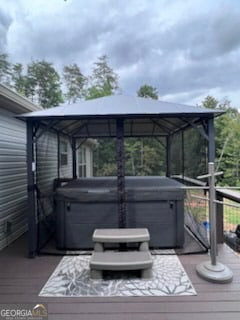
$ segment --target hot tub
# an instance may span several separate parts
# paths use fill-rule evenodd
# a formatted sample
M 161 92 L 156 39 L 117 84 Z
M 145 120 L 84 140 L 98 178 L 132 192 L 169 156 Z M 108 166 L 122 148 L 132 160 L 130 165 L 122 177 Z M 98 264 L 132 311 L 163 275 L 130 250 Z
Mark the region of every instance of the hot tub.
M 93 247 L 92 238 L 93 231 L 97 228 L 118 228 L 117 187 L 117 177 L 94 177 L 92 178 L 83 178 L 69 182 L 56 190 L 56 217 L 57 221 L 56 234 L 57 247 L 63 249 L 90 249 Z M 184 240 L 184 198 L 185 194 L 182 184 L 170 178 L 162 177 L 126 177 L 125 183 L 126 195 L 126 227 L 131 228 L 148 228 L 150 235 L 150 247 L 155 248 L 169 248 L 182 247 Z

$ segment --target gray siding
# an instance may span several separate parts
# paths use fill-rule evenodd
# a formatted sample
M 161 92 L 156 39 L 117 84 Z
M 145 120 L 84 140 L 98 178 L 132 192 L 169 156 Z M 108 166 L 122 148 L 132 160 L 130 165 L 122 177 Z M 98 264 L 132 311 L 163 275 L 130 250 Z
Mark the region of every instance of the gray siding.
M 15 115 L 0 108 L 0 250 L 22 235 L 27 229 L 27 177 L 26 154 L 26 123 L 20 120 L 15 119 Z M 42 194 L 49 195 L 53 187 L 53 180 L 58 177 L 57 166 L 57 135 L 53 133 L 44 133 L 37 142 L 37 184 Z M 60 177 L 72 177 L 72 153 L 70 144 L 68 141 L 68 165 L 60 167 Z M 52 206 L 49 197 L 41 199 L 41 208 L 44 208 L 44 213 L 49 214 L 52 210 Z M 87 146 L 88 154 L 87 166 L 88 168 L 88 175 L 91 175 L 92 159 L 90 156 L 91 150 Z
M 26 125 L 23 121 L 15 119 L 14 114 L 0 109 L 0 250 L 16 239 L 27 230 L 27 184 L 26 149 Z M 57 176 L 57 136 L 52 133 L 47 133 L 42 135 L 37 144 L 37 181 L 40 191 L 44 194 L 48 194 L 52 191 L 53 181 Z M 69 152 L 68 165 L 60 168 L 60 177 L 72 177 L 72 160 L 71 147 L 69 143 L 68 150 Z M 52 207 L 48 198 L 43 200 L 42 205 L 46 214 L 51 212 Z
M 14 115 L 6 111 L 0 110 L 0 249 L 1 249 L 17 238 L 27 230 L 27 220 L 26 216 L 27 198 L 27 182 L 26 159 L 26 128 L 25 123 L 14 118 Z
M 55 134 L 50 133 L 46 133 L 41 136 L 37 143 L 37 183 L 39 188 L 41 192 L 45 193 L 46 192 L 52 191 L 53 184 L 53 180 L 57 177 L 57 139 Z

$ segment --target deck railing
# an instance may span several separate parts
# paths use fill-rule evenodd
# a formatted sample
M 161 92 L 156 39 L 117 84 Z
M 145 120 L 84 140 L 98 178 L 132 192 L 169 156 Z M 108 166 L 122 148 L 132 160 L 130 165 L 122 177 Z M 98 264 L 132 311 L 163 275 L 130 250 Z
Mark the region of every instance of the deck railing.
M 240 188 L 234 187 L 216 187 L 216 206 L 217 228 L 217 239 L 218 243 L 224 243 L 224 234 L 231 232 L 235 232 L 236 228 L 240 223 Z M 190 179 L 186 177 L 175 176 L 173 177 L 177 179 L 182 181 L 186 186 L 186 195 L 185 206 L 191 214 L 195 217 L 198 222 L 203 224 L 209 230 L 209 209 L 208 207 L 209 203 L 208 190 L 207 186 L 200 181 L 194 179 Z
M 218 243 L 224 243 L 224 234 L 227 232 L 235 232 L 236 228 L 240 223 L 240 193 L 224 188 L 225 189 L 217 188 L 216 191 L 216 204 L 217 226 L 217 239 Z M 187 197 L 186 195 L 185 205 L 198 222 L 203 224 L 209 230 L 209 224 L 208 203 L 209 199 L 208 195 L 208 191 L 199 189 L 193 189 L 189 188 L 187 191 Z
M 239 192 L 234 188 L 216 188 L 217 207 L 218 229 L 219 238 L 219 242 L 224 242 L 224 232 L 231 232 L 229 231 L 235 232 L 237 225 L 240 224 L 240 192 Z

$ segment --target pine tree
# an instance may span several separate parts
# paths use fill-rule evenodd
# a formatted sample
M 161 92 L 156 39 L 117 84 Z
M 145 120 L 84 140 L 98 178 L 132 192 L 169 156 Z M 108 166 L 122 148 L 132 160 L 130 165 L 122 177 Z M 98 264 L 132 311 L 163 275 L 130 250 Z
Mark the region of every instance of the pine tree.
M 95 66 L 94 66 L 92 74 L 90 77 L 90 86 L 89 86 L 85 97 L 87 100 L 97 98 L 114 94 L 117 91 L 118 87 L 118 76 L 108 64 L 108 59 L 106 55 L 102 55 L 104 56 L 99 57 L 97 62 L 94 63 Z
M 19 93 L 24 95 L 25 94 L 26 78 L 23 74 L 23 66 L 21 63 L 17 63 L 12 66 L 11 79 L 11 84 L 14 89 Z
M 63 77 L 65 85 L 66 85 L 67 91 L 65 94 L 66 99 L 69 104 L 74 103 L 85 95 L 85 87 L 87 80 L 87 79 L 82 73 L 79 68 L 77 64 L 73 64 L 68 66 L 64 66 L 63 73 Z
M 10 86 L 11 70 L 11 64 L 8 60 L 8 55 L 4 53 L 5 54 L 0 54 L 0 83 L 2 83 Z

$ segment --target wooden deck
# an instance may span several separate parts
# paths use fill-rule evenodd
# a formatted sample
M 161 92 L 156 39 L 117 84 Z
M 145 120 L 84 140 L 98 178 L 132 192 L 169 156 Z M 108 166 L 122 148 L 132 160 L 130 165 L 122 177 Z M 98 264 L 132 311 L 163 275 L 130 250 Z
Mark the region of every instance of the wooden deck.
M 200 262 L 208 259 L 207 255 L 190 255 L 180 256 L 180 259 L 197 292 L 197 296 L 167 297 L 101 298 L 39 298 L 38 294 L 60 260 L 60 256 L 41 256 L 34 259 L 30 259 L 26 258 L 27 247 L 26 242 L 26 237 L 22 237 L 0 253 L 0 303 L 44 303 L 48 305 L 49 319 L 64 320 L 135 320 L 179 320 L 183 319 L 188 320 L 203 320 L 207 319 L 216 320 L 240 320 L 240 258 L 236 255 L 226 246 L 219 247 L 219 260 L 229 266 L 234 271 L 234 279 L 232 283 L 223 285 L 215 284 L 211 284 L 199 278 L 196 274 L 195 269 L 195 265 Z

